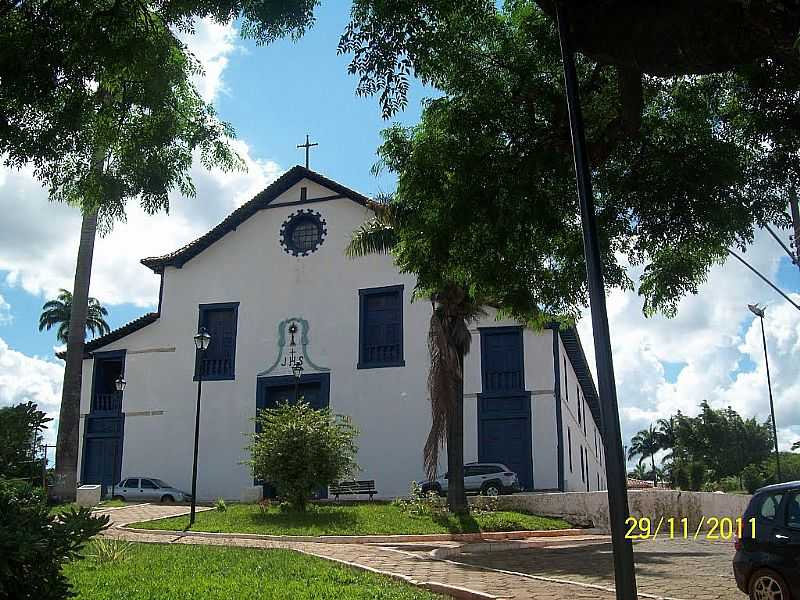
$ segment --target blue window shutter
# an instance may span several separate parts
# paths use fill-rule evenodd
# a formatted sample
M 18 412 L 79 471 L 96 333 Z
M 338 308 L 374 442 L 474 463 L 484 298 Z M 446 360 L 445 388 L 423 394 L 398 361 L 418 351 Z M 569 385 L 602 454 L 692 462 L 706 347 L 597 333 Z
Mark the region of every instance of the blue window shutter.
M 481 332 L 482 354 L 482 383 L 484 392 L 510 392 L 524 389 L 524 373 L 522 329 L 509 327 L 501 331 L 491 331 Z
M 403 366 L 403 317 L 402 286 L 393 286 L 389 288 L 380 288 L 360 291 L 360 329 L 359 368 Z
M 208 348 L 205 352 L 199 371 L 204 380 L 214 380 L 235 379 L 235 358 L 238 303 L 200 305 L 200 327 L 205 327 L 212 338 Z

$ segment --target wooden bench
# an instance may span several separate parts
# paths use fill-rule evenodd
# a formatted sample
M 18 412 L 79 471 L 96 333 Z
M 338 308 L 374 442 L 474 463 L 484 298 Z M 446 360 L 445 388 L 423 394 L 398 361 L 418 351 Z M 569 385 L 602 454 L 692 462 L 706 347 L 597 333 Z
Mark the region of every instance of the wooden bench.
M 369 495 L 369 499 L 372 500 L 374 495 L 378 493 L 376 489 L 374 480 L 364 480 L 362 481 L 358 481 L 338 482 L 331 485 L 329 489 L 330 493 L 338 500 L 340 495 L 357 495 L 362 494 Z

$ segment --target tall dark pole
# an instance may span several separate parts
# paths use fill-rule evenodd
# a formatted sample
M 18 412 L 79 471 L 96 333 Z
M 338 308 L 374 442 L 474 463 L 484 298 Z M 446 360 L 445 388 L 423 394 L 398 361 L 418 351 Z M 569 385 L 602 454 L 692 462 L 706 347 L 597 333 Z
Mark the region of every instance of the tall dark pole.
M 790 190 L 790 197 L 789 202 L 793 225 L 793 230 L 794 234 L 793 239 L 794 243 L 793 247 L 794 261 L 797 267 L 800 268 L 800 204 L 795 186 L 793 185 Z
M 202 382 L 204 349 L 200 349 L 198 363 L 198 380 L 196 406 L 195 431 L 194 436 L 193 468 L 192 473 L 191 504 L 189 525 L 190 527 L 195 523 L 196 500 L 196 489 L 197 475 L 198 453 L 199 430 L 200 416 L 200 409 Z
M 782 477 L 781 473 L 776 424 L 770 373 L 769 368 L 767 348 L 764 326 L 763 313 L 760 317 L 762 333 L 762 338 L 764 350 L 766 370 L 768 386 L 772 428 L 773 432 L 776 462 L 776 472 L 778 483 L 782 482 Z
M 603 277 L 591 180 L 579 95 L 573 43 L 566 10 L 561 1 L 556 1 L 556 9 L 560 39 L 578 193 L 581 214 L 586 265 L 601 410 L 601 422 L 604 432 L 603 438 L 606 455 L 606 468 L 609 506 L 614 562 L 616 596 L 617 600 L 636 600 L 637 596 L 632 542 L 625 537 L 625 521 L 629 516 L 625 462 L 622 452 L 622 445 Z

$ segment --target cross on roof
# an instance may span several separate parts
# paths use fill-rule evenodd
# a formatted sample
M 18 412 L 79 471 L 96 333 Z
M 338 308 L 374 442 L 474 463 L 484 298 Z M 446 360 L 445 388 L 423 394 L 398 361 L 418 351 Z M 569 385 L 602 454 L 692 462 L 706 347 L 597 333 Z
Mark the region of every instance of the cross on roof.
M 317 143 L 310 143 L 308 133 L 306 136 L 306 140 L 305 144 L 297 145 L 297 148 L 305 148 L 305 167 L 309 169 L 309 151 L 311 147 L 314 147 L 320 145 Z

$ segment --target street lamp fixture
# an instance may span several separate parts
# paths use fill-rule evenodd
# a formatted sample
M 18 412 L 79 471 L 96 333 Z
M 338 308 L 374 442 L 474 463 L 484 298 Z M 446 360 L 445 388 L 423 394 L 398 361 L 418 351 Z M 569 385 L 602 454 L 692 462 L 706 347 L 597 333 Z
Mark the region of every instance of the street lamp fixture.
M 764 351 L 768 388 L 771 418 L 776 461 L 776 472 L 778 483 L 782 482 L 776 424 L 773 397 L 771 386 L 771 380 L 769 367 L 767 347 L 764 325 L 765 307 L 762 307 L 757 304 L 748 304 L 748 309 L 755 315 L 760 318 L 761 323 L 762 339 Z
M 193 461 L 191 499 L 190 520 L 189 525 L 190 527 L 195 523 L 196 503 L 196 494 L 198 451 L 201 395 L 203 374 L 204 372 L 203 361 L 205 353 L 209 346 L 211 341 L 211 336 L 203 326 L 194 337 L 194 342 L 198 352 L 196 365 L 197 389 L 195 424 Z
M 211 340 L 211 336 L 203 326 L 194 337 L 194 342 L 197 349 L 201 351 L 205 351 L 209 346 Z
M 123 392 L 127 384 L 126 380 L 121 376 L 115 380 L 115 387 L 118 392 Z

